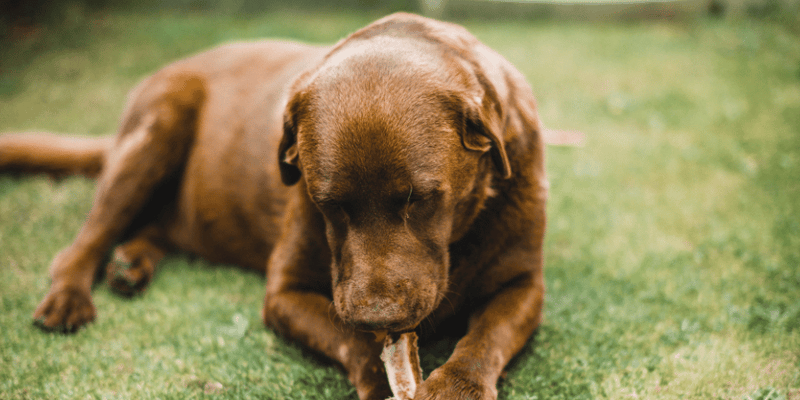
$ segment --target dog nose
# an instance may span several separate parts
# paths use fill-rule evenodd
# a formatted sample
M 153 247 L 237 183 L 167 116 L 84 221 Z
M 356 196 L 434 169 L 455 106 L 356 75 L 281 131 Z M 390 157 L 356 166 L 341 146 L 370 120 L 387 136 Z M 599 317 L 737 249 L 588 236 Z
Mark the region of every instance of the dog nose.
M 389 329 L 395 326 L 400 325 L 405 321 L 408 316 L 404 311 L 398 301 L 387 297 L 379 297 L 366 300 L 364 305 L 355 314 L 359 317 L 356 322 L 371 330 Z
M 357 298 L 350 302 L 350 308 L 343 316 L 345 321 L 353 325 L 356 329 L 369 331 L 382 330 L 394 331 L 408 327 L 414 323 L 414 316 L 409 307 L 405 307 L 405 301 L 402 299 L 396 299 L 389 297 L 368 296 L 360 301 Z

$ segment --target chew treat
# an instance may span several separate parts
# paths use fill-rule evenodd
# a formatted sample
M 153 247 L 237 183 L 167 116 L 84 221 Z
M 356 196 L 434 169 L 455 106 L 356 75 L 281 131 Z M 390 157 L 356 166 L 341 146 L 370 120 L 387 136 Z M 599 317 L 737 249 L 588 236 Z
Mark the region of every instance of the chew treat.
M 385 366 L 389 383 L 394 397 L 386 400 L 413 400 L 418 384 L 422 382 L 422 372 L 420 364 L 417 343 L 417 336 L 415 332 L 407 332 L 402 334 L 388 334 L 384 340 L 384 346 L 380 357 Z

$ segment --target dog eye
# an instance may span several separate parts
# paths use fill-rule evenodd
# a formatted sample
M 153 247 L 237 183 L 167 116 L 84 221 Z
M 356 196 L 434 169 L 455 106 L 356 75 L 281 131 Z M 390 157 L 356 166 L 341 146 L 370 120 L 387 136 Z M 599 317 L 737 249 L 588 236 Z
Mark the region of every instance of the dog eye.
M 412 196 L 407 199 L 407 205 L 411 205 L 425 200 L 425 198 L 421 196 Z
M 413 193 L 413 194 L 396 197 L 393 201 L 394 204 L 401 207 L 407 207 L 416 203 L 418 203 L 424 200 L 424 197 L 417 194 L 418 193 Z
M 405 198 L 405 203 L 406 205 L 410 205 L 419 201 L 422 200 L 422 196 L 420 196 L 418 192 L 414 193 L 413 187 L 411 187 L 409 191 L 407 196 Z
M 405 199 L 405 203 L 403 207 L 403 215 L 406 220 L 411 217 L 410 213 L 411 211 L 419 208 L 425 201 L 425 197 L 419 196 L 410 196 Z

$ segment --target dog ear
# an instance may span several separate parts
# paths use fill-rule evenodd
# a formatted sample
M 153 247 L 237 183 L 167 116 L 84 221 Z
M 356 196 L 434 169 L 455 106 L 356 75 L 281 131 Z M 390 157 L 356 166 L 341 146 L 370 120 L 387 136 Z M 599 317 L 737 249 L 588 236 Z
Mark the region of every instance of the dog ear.
M 301 94 L 296 94 L 287 105 L 284 114 L 283 131 L 283 135 L 278 148 L 278 159 L 282 183 L 288 186 L 292 185 L 298 182 L 301 176 L 301 172 L 299 162 L 299 156 L 297 146 L 297 126 L 298 114 L 300 110 L 301 98 Z
M 465 123 L 464 131 L 461 136 L 463 146 L 471 151 L 490 152 L 492 160 L 503 179 L 511 178 L 511 168 L 501 134 L 505 128 L 504 123 L 501 119 L 499 107 L 492 101 L 485 105 L 482 97 L 477 96 L 466 100 L 464 113 Z

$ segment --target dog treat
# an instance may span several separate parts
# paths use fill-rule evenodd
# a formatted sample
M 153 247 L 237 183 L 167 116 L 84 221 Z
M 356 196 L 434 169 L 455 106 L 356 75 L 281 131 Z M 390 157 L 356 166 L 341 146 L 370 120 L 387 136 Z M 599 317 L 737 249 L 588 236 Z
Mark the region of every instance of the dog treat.
M 402 334 L 389 334 L 385 336 L 383 350 L 380 357 L 385 366 L 389 383 L 394 397 L 386 400 L 413 400 L 418 385 L 422 380 L 422 372 L 420 364 L 417 343 L 417 336 L 415 332 L 407 332 Z

